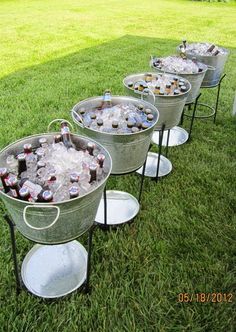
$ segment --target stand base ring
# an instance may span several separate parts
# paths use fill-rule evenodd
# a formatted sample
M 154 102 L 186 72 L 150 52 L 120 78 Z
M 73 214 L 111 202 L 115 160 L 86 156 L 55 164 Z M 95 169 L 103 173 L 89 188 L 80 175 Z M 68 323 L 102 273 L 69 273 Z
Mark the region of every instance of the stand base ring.
M 197 108 L 196 111 L 194 118 L 204 118 L 202 119 L 210 118 L 215 115 L 216 111 L 215 108 L 207 104 L 203 103 L 198 103 L 197 106 L 202 106 L 211 110 L 212 111 L 208 114 L 204 115 L 196 115 L 198 110 Z M 184 113 L 184 116 L 188 117 L 192 117 L 192 114 Z
M 188 141 L 189 135 L 187 131 L 180 127 L 176 126 L 171 129 L 170 130 L 168 146 L 170 147 L 182 145 Z M 158 131 L 154 131 L 152 138 L 152 142 L 155 144 L 159 145 L 159 133 Z M 162 146 L 167 146 L 168 133 L 167 129 L 164 133 L 163 137 Z
M 44 298 L 56 298 L 64 296 L 78 289 L 86 281 L 87 257 L 87 250 L 77 241 L 73 241 L 65 244 L 55 245 L 42 245 L 36 244 L 28 253 L 24 259 L 21 270 L 22 279 L 27 289 L 34 295 Z
M 149 177 L 156 178 L 156 174 L 158 159 L 158 153 L 148 152 L 147 161 L 146 160 L 145 176 Z M 158 177 L 162 177 L 168 175 L 172 170 L 172 163 L 167 158 L 162 155 L 161 156 L 160 161 L 159 172 Z M 142 174 L 143 167 L 139 168 L 137 171 L 138 174 Z
M 140 209 L 140 206 L 136 198 L 130 194 L 122 191 L 110 190 L 106 190 L 107 204 L 107 226 L 118 226 L 131 221 L 138 213 Z M 106 226 L 104 223 L 104 198 L 102 198 L 100 202 L 95 220 L 98 225 Z

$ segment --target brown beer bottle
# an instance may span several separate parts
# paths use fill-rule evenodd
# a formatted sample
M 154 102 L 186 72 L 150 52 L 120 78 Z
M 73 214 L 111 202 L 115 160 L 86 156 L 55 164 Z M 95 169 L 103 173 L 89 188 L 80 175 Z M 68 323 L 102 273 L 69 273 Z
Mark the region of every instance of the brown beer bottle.
M 71 148 L 75 148 L 75 146 L 72 142 L 71 139 L 70 130 L 68 124 L 68 123 L 63 121 L 61 124 L 61 130 L 62 140 L 67 149 Z
M 7 184 L 7 180 L 9 173 L 7 169 L 8 168 L 0 168 L 0 176 L 2 183 L 2 185 L 4 189 L 5 193 L 8 193 L 10 189 L 8 185 Z

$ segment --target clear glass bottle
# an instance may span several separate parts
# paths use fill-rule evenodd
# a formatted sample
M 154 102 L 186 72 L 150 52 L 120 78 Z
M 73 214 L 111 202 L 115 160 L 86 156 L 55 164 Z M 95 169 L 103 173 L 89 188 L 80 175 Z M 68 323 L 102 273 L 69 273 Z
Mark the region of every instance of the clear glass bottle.
M 76 149 L 75 148 L 75 145 L 72 143 L 70 131 L 68 124 L 68 123 L 63 121 L 61 124 L 61 133 L 63 142 L 67 149 L 72 148 Z

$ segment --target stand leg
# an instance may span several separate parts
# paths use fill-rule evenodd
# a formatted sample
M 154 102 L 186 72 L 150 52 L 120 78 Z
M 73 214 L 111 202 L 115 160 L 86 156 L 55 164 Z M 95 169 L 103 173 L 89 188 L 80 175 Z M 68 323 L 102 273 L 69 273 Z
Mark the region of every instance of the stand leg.
M 189 141 L 191 137 L 192 130 L 195 117 L 195 115 L 197 107 L 198 99 L 200 98 L 201 94 L 200 92 L 199 94 L 195 100 L 194 107 L 192 115 L 191 120 L 189 131 L 189 135 L 188 140 Z
M 168 151 L 169 143 L 170 133 L 170 129 L 169 129 L 167 134 L 167 138 L 166 149 L 166 153 L 165 154 L 167 158 L 168 155 Z
M 219 97 L 220 93 L 221 83 L 224 78 L 226 75 L 225 73 L 221 78 L 218 85 L 217 96 L 216 101 L 215 110 L 213 122 L 214 124 L 216 120 L 216 117 L 218 109 Z
M 162 127 L 161 131 L 159 131 L 159 148 L 158 159 L 156 172 L 156 176 L 155 180 L 157 183 L 158 179 L 159 171 L 160 163 L 162 148 L 163 135 L 164 135 L 165 124 L 163 124 Z
M 5 213 L 4 218 L 8 224 L 10 229 L 11 241 L 12 249 L 12 253 L 14 265 L 14 271 L 16 282 L 16 291 L 17 295 L 18 295 L 21 289 L 21 281 L 20 281 L 18 265 L 16 251 L 16 247 L 15 232 L 14 225 L 12 221 L 8 215 L 6 214 Z
M 181 115 L 180 124 L 181 125 L 183 125 L 184 117 L 184 109 Z
M 90 288 L 89 284 L 90 280 L 91 266 L 91 262 L 92 244 L 92 239 L 94 230 L 96 226 L 94 224 L 89 231 L 88 240 L 88 253 L 87 264 L 86 279 L 84 287 L 84 291 L 86 294 L 90 292 Z
M 103 195 L 104 199 L 104 224 L 103 228 L 106 229 L 108 228 L 107 221 L 107 199 L 106 188 L 105 186 Z
M 138 199 L 139 204 L 141 203 L 141 199 L 143 187 L 144 177 L 145 179 L 145 172 L 146 168 L 147 156 L 149 155 L 147 155 L 144 163 L 142 172 L 141 179 L 139 194 Z

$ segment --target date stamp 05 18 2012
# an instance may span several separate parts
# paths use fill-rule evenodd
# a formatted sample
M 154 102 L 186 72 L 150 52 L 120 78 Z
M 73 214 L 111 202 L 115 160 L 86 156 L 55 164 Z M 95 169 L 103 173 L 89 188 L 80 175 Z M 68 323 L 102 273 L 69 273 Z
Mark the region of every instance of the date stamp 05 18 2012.
M 199 303 L 232 303 L 233 301 L 233 294 L 231 293 L 216 293 L 212 292 L 214 293 L 179 293 L 178 296 L 177 301 L 180 303 L 190 303 L 194 302 Z

